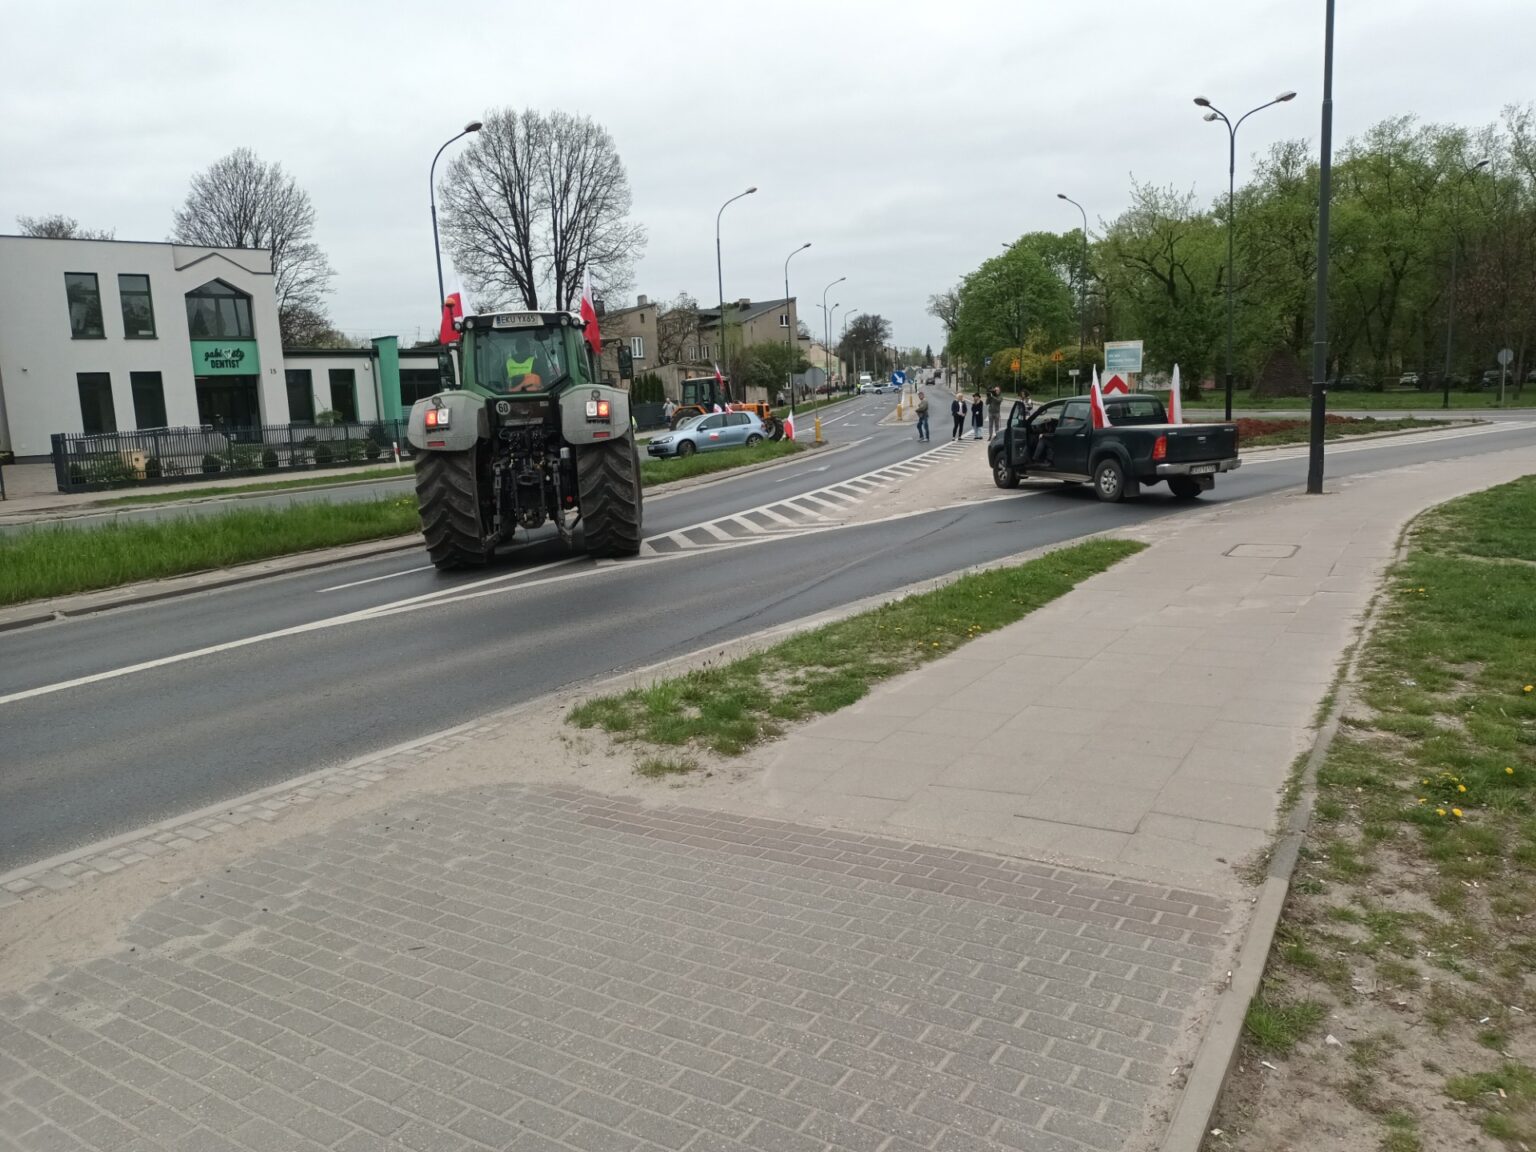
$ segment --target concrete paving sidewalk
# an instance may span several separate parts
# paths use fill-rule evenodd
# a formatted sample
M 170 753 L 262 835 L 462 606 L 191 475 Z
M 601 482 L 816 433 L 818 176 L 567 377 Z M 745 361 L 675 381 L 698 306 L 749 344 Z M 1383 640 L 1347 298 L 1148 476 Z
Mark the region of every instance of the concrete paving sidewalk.
M 746 765 L 678 790 L 592 770 L 577 743 L 518 714 L 159 830 L 0 885 L 0 942 L 41 936 L 46 967 L 0 959 L 0 1149 L 266 1149 L 756 1150 L 760 1152 L 1143 1149 L 1157 1147 L 1242 938 L 1250 905 L 1237 865 L 1267 842 L 1279 789 L 1408 516 L 1448 497 L 1536 471 L 1536 447 L 1363 477 L 1330 496 L 1262 499 L 1155 524 L 1153 547 L 1021 622 L 876 692 L 854 709 L 808 725 Z M 90 893 L 134 910 L 109 932 L 88 917 L 83 944 L 63 945 Z M 367 786 L 386 794 L 372 806 L 327 797 Z

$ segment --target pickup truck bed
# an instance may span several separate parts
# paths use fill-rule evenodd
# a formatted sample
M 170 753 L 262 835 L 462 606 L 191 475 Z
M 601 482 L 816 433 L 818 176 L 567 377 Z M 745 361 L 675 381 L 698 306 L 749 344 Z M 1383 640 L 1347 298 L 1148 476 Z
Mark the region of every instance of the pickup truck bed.
M 1237 427 L 1231 423 L 1169 424 L 1160 400 L 1143 394 L 1110 396 L 1104 400 L 1110 426 L 1093 429 L 1088 397 L 1075 397 L 1051 403 L 1029 412 L 1022 403 L 1015 404 L 1006 426 L 990 441 L 988 455 L 994 481 L 1000 488 L 1015 488 L 1022 478 L 1053 479 L 1072 484 L 1091 483 L 1099 499 L 1111 502 L 1139 494 L 1141 487 L 1167 482 L 1174 496 L 1190 500 L 1211 489 L 1217 474 L 1239 468 Z

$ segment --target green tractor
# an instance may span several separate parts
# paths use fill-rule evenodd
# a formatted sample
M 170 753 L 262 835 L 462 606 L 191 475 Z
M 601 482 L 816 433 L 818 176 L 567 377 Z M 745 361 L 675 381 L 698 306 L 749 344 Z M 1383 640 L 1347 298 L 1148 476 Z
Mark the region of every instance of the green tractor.
M 528 532 L 552 522 L 568 546 L 580 521 L 585 552 L 599 559 L 637 555 L 642 543 L 642 493 L 628 392 L 599 384 L 597 366 L 577 315 L 566 312 L 514 312 L 465 317 L 460 321 L 459 388 L 453 388 L 452 360 L 442 360 L 446 390 L 414 403 L 406 432 L 415 460 L 415 486 L 423 534 L 433 565 L 445 570 L 482 565 L 521 528 Z

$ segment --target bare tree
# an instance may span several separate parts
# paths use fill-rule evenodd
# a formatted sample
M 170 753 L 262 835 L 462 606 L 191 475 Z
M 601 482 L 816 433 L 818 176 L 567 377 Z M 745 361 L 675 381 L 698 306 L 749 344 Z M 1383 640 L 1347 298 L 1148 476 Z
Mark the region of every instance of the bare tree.
M 927 309 L 928 313 L 940 321 L 947 336 L 954 331 L 958 318 L 960 303 L 960 295 L 958 289 L 951 289 L 932 295 L 928 298 Z
M 660 304 L 657 311 L 656 326 L 657 365 L 680 363 L 698 358 L 699 332 L 699 313 L 697 301 L 683 292 L 673 301 Z
M 633 260 L 645 243 L 644 227 L 628 219 L 632 198 L 623 165 L 608 132 L 585 116 L 504 109 L 489 114 L 471 146 L 449 166 L 442 185 L 443 229 L 454 264 L 478 293 L 493 297 L 514 296 L 526 307 L 567 309 L 579 300 L 583 272 L 590 270 L 596 288 L 614 299 L 630 285 Z
M 62 214 L 54 214 L 42 217 L 17 216 L 17 223 L 23 236 L 41 238 L 99 240 L 115 240 L 115 230 L 103 230 L 82 228 L 76 219 Z
M 312 239 L 316 215 L 308 195 L 278 163 L 264 163 L 248 148 L 239 148 L 194 177 L 184 205 L 174 213 L 174 242 L 203 246 L 269 250 L 284 341 L 289 342 L 289 328 L 303 310 L 324 316 L 323 297 L 334 274 L 322 250 Z

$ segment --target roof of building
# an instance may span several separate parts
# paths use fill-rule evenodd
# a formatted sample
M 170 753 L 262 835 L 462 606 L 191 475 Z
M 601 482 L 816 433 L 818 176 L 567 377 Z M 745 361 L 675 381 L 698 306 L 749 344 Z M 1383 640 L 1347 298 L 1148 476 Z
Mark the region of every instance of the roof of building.
M 739 323 L 748 322 L 770 312 L 781 309 L 794 302 L 794 297 L 762 301 L 749 301 L 743 305 L 740 301 L 726 304 L 732 319 Z M 720 310 L 718 306 L 699 308 L 699 318 L 701 326 L 718 323 Z

